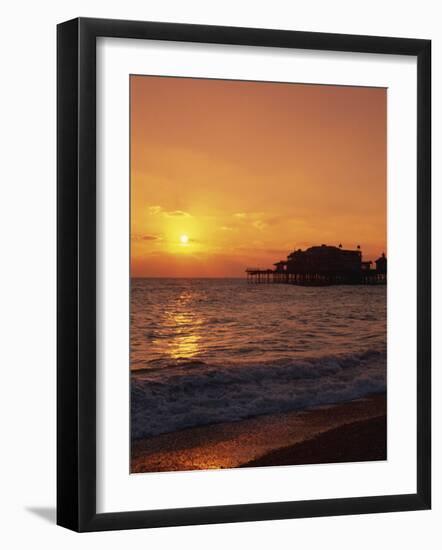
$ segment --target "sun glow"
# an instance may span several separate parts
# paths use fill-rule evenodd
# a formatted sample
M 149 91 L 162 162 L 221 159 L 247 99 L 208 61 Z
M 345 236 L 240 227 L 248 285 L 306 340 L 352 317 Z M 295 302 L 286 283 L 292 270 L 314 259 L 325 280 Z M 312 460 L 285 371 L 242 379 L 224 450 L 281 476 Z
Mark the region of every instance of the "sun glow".
M 345 238 L 344 247 L 362 244 L 365 260 L 375 260 L 386 247 L 386 192 L 387 93 L 385 88 L 326 86 L 147 76 L 132 76 L 131 81 L 131 277 L 243 277 L 245 268 L 252 265 L 272 269 L 275 262 L 285 259 L 295 247 L 304 249 L 319 243 L 338 244 Z M 364 130 L 355 132 L 355 123 Z

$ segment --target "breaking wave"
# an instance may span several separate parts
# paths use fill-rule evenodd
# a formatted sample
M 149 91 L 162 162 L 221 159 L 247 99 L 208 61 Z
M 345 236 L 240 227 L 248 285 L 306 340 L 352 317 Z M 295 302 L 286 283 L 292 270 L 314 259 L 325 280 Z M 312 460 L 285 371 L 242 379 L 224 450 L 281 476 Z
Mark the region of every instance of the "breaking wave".
M 371 350 L 347 355 L 327 356 L 311 359 L 281 359 L 273 361 L 211 364 L 202 361 L 182 360 L 152 360 L 147 368 L 131 372 L 131 430 L 133 438 L 138 439 L 187 428 L 215 423 L 235 421 L 259 415 L 300 410 L 316 406 L 342 402 L 386 391 L 386 351 Z

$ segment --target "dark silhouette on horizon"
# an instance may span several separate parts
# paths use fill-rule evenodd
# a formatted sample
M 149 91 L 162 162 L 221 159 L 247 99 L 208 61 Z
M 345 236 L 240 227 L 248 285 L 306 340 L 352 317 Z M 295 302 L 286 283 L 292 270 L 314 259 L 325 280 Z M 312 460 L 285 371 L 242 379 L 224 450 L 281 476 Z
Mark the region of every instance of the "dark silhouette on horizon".
M 275 269 L 246 268 L 247 280 L 253 283 L 269 283 L 292 284 L 315 286 L 320 286 L 342 284 L 387 284 L 387 259 L 384 252 L 375 262 L 376 268 L 372 268 L 373 261 L 363 261 L 361 248 L 358 244 L 356 250 L 347 250 L 342 248 L 342 243 L 337 246 L 331 246 L 323 244 L 319 246 L 313 246 L 304 250 L 299 249 L 295 250 L 288 255 L 286 260 L 279 261 L 274 264 Z

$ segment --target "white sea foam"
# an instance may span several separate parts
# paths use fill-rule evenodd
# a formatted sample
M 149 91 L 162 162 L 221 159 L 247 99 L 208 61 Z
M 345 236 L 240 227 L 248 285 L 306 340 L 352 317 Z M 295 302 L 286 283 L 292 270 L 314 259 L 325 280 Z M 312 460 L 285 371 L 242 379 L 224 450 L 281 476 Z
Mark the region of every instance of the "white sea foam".
M 132 371 L 131 428 L 133 438 L 140 438 L 200 425 L 215 423 L 345 401 L 386 390 L 386 286 L 356 286 L 304 287 L 288 285 L 249 285 L 242 279 L 134 279 L 131 288 L 131 367 Z
M 207 364 L 202 361 L 164 360 L 151 361 L 148 368 L 132 372 L 131 397 L 131 429 L 133 438 L 142 438 L 185 428 L 214 423 L 240 420 L 258 415 L 298 410 L 320 405 L 343 402 L 386 390 L 386 351 L 382 350 L 331 356 L 297 359 L 286 358 L 263 362 L 226 362 L 222 364 Z

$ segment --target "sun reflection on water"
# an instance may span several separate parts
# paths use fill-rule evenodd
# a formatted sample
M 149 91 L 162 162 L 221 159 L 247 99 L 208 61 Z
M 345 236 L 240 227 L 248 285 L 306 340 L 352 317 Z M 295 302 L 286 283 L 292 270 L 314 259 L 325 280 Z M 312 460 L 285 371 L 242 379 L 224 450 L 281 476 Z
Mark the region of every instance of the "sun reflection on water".
M 167 346 L 169 356 L 174 359 L 189 359 L 196 356 L 200 350 L 201 336 L 200 332 L 202 320 L 192 306 L 192 292 L 186 291 L 181 293 L 171 309 L 165 312 L 164 326 L 167 330 L 169 337 Z

